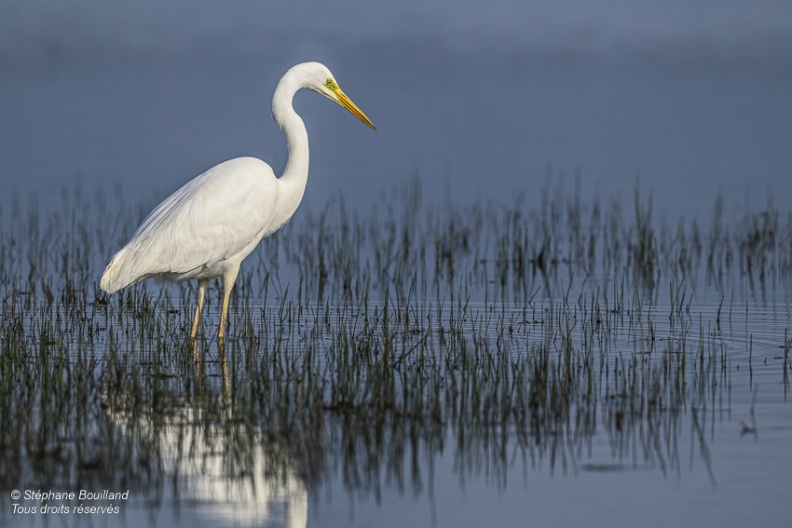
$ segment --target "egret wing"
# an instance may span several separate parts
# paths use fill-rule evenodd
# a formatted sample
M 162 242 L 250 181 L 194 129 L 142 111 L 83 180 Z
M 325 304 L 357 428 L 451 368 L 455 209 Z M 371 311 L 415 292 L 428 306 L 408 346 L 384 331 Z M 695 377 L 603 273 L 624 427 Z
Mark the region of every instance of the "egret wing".
M 225 261 L 238 264 L 262 238 L 279 226 L 271 226 L 278 192 L 278 183 L 270 167 L 262 161 L 255 158 L 237 158 L 216 166 L 192 180 L 175 192 L 150 213 L 135 233 L 129 243 L 113 257 L 102 279 L 102 288 L 113 291 L 153 275 L 165 275 L 175 278 L 185 278 L 220 275 Z

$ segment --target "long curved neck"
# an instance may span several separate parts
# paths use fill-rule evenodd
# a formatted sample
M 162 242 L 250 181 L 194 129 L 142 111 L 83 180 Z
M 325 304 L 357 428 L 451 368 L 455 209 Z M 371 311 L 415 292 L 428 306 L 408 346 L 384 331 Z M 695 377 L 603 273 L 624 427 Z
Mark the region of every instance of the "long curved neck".
M 303 121 L 295 111 L 292 103 L 294 94 L 303 87 L 287 74 L 279 83 L 273 96 L 272 109 L 274 120 L 285 134 L 288 148 L 288 160 L 284 170 L 279 179 L 279 186 L 278 209 L 289 217 L 294 213 L 304 194 L 309 172 L 309 148 L 308 135 Z

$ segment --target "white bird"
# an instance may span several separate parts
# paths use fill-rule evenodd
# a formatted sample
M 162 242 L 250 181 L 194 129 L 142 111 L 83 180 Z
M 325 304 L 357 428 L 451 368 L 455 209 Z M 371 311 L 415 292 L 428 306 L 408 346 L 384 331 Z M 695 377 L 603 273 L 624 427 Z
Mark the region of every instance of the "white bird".
M 223 296 L 218 338 L 223 340 L 230 296 L 242 262 L 253 250 L 262 238 L 272 234 L 289 221 L 303 198 L 309 170 L 309 142 L 304 123 L 293 107 L 293 96 L 301 89 L 312 90 L 341 105 L 371 128 L 376 130 L 372 122 L 344 93 L 327 67 L 317 62 L 307 62 L 295 66 L 288 70 L 278 83 L 272 102 L 272 116 L 286 136 L 289 155 L 283 174 L 278 179 L 270 166 L 260 159 L 249 157 L 235 158 L 217 165 L 190 181 L 166 199 L 149 214 L 126 245 L 112 257 L 101 278 L 100 287 L 109 294 L 150 277 L 158 277 L 168 280 L 198 279 L 197 303 L 190 337 L 196 337 L 206 289 L 211 279 L 222 275 Z

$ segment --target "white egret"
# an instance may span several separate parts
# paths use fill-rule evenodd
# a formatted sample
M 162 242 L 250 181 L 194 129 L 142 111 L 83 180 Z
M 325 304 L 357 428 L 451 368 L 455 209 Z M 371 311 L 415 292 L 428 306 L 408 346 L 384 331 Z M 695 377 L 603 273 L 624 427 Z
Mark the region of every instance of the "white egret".
M 229 298 L 242 262 L 264 237 L 272 234 L 289 221 L 303 197 L 309 170 L 309 142 L 304 123 L 293 107 L 293 95 L 302 88 L 312 90 L 338 103 L 371 128 L 376 130 L 372 122 L 344 93 L 327 67 L 317 62 L 307 62 L 291 67 L 279 81 L 272 100 L 272 116 L 286 136 L 289 156 L 283 174 L 278 179 L 269 165 L 259 159 L 251 157 L 235 158 L 217 165 L 190 181 L 166 199 L 149 214 L 126 245 L 112 257 L 102 276 L 100 287 L 109 294 L 150 277 L 158 277 L 168 280 L 198 279 L 197 301 L 191 332 L 192 339 L 196 336 L 207 286 L 211 279 L 221 276 L 223 281 L 223 295 L 218 337 L 223 340 L 227 317 Z

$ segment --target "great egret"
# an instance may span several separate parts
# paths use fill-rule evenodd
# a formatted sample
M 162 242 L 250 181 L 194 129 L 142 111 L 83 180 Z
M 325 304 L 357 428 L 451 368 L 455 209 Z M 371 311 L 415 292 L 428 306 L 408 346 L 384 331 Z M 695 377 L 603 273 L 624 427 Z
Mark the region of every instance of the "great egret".
M 264 237 L 272 234 L 289 221 L 303 197 L 309 170 L 309 142 L 304 123 L 291 104 L 296 92 L 305 88 L 316 92 L 341 105 L 371 128 L 376 130 L 372 122 L 344 93 L 327 67 L 317 62 L 308 62 L 294 66 L 286 72 L 277 85 L 272 102 L 273 118 L 286 136 L 289 155 L 283 174 L 278 179 L 269 165 L 257 158 L 240 157 L 219 164 L 193 179 L 167 198 L 149 214 L 126 245 L 112 257 L 103 274 L 100 285 L 103 290 L 111 294 L 122 288 L 153 276 L 171 280 L 198 279 L 197 301 L 190 337 L 196 337 L 206 289 L 211 279 L 222 275 L 223 295 L 218 337 L 223 340 L 230 295 L 242 262 Z

